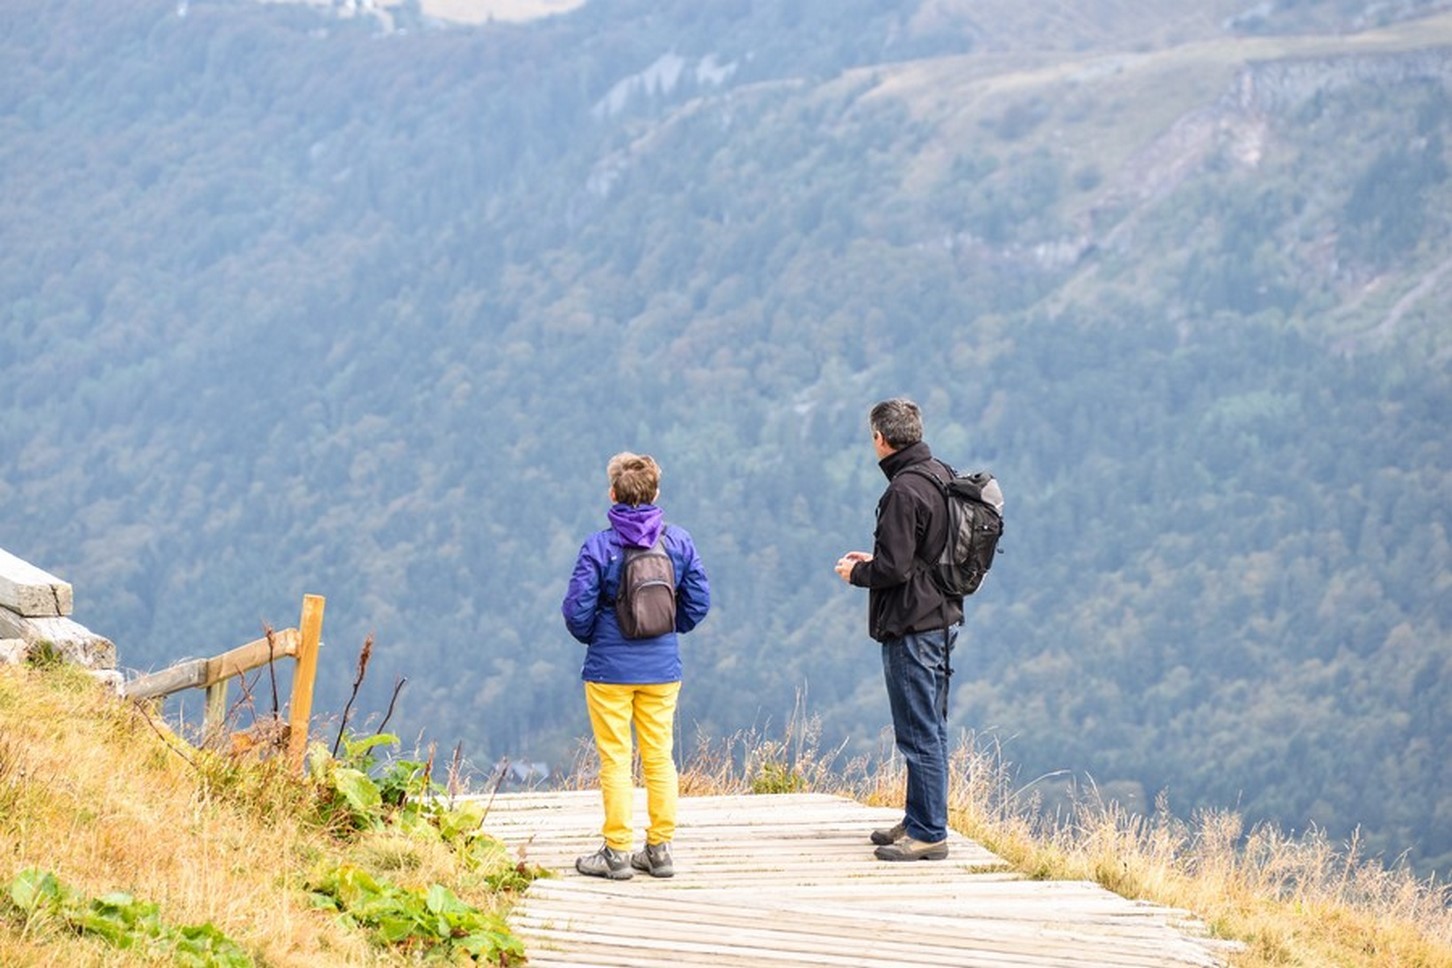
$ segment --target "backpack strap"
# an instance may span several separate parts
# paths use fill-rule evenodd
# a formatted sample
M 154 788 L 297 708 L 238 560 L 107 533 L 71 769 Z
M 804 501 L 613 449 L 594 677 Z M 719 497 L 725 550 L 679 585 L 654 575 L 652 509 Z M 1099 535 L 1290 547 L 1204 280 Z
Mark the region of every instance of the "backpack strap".
M 913 473 L 919 476 L 924 477 L 934 482 L 946 497 L 946 484 L 958 475 L 954 468 L 938 458 L 931 458 L 932 462 L 938 465 L 948 476 L 948 480 L 943 480 L 924 466 L 929 461 L 923 461 L 904 468 L 901 473 Z
M 909 466 L 903 469 L 902 473 L 911 473 L 929 480 L 933 483 L 943 499 L 944 514 L 950 520 L 944 523 L 946 529 L 951 523 L 951 509 L 949 503 L 950 499 L 947 488 L 948 482 L 941 479 L 924 466 L 929 461 L 924 461 Z M 931 459 L 948 473 L 950 481 L 957 474 L 951 466 L 936 458 Z M 919 557 L 917 559 L 927 567 L 933 567 L 936 559 Z M 947 541 L 951 540 L 951 534 L 945 532 L 945 547 Z M 939 554 L 943 553 L 940 548 Z
M 934 483 L 942 497 L 945 517 L 944 550 L 952 538 L 952 510 L 950 504 L 951 500 L 948 489 L 948 483 L 958 475 L 955 469 L 940 459 L 932 458 L 949 476 L 949 481 L 944 481 L 923 466 L 927 461 L 912 465 L 903 469 L 904 473 L 910 472 L 926 478 Z M 918 561 L 926 568 L 935 567 L 936 561 L 918 556 Z M 945 649 L 950 640 L 950 623 L 945 623 L 943 630 Z M 952 676 L 951 659 L 949 657 L 949 666 L 946 673 L 948 677 Z M 949 600 L 945 594 L 944 599 L 945 603 Z

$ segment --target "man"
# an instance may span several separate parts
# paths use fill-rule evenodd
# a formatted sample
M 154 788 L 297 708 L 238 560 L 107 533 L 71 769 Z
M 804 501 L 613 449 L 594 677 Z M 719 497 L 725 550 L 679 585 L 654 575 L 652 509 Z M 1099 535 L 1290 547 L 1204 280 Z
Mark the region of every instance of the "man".
M 948 768 L 947 712 L 951 654 L 963 616 L 962 599 L 945 596 L 933 582 L 929 568 L 948 540 L 948 511 L 943 495 L 928 475 L 945 482 L 950 474 L 924 443 L 921 410 L 910 399 L 896 398 L 877 403 L 869 413 L 875 454 L 889 483 L 878 502 L 873 552 L 848 551 L 837 562 L 835 572 L 849 584 L 868 588 L 869 635 L 880 644 L 896 744 L 908 767 L 904 817 L 895 827 L 871 832 L 877 858 L 886 861 L 935 860 L 947 858 Z

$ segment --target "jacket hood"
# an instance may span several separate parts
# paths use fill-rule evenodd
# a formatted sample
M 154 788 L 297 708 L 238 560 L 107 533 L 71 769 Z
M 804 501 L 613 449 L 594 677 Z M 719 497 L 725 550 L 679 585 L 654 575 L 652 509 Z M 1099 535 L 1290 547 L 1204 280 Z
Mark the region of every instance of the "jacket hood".
M 634 506 L 622 504 L 614 504 L 607 513 L 608 520 L 620 539 L 622 546 L 651 547 L 664 529 L 663 512 L 659 507 L 649 504 Z

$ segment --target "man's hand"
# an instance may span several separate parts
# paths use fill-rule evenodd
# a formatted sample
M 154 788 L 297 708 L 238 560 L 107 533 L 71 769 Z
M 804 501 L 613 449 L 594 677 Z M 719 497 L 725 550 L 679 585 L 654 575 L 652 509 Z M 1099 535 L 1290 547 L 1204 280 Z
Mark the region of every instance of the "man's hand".
M 873 556 L 869 553 L 858 551 L 850 551 L 837 560 L 835 568 L 836 573 L 846 582 L 850 583 L 851 574 L 854 567 L 858 562 L 871 561 Z

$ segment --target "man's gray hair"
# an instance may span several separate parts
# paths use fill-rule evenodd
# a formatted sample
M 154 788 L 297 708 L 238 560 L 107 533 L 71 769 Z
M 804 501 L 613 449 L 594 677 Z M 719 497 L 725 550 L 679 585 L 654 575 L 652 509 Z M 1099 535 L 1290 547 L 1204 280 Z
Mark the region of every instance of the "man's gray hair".
M 870 427 L 881 434 L 895 451 L 919 442 L 923 437 L 923 427 L 921 411 L 917 404 L 906 398 L 894 398 L 877 403 L 870 412 Z

